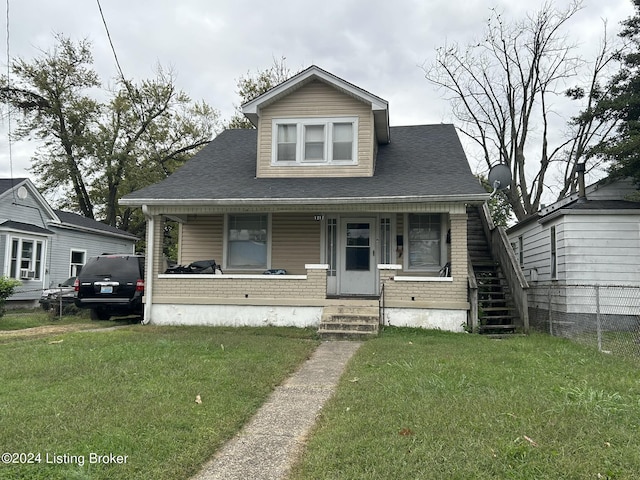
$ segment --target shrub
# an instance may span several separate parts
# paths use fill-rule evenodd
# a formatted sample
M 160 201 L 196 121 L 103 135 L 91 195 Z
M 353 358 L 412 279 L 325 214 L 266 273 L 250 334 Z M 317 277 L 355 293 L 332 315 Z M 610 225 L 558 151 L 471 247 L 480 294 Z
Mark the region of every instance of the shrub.
M 4 277 L 0 277 L 0 317 L 2 317 L 4 313 L 4 308 L 7 298 L 12 295 L 14 291 L 21 283 L 17 280 L 10 278 Z

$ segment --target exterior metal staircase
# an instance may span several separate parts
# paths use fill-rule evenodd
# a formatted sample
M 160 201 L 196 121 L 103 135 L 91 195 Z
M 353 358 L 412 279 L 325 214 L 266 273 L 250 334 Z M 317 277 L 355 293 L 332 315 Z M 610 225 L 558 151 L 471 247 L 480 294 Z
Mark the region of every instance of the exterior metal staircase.
M 323 312 L 318 332 L 321 339 L 326 340 L 364 340 L 378 335 L 379 329 L 379 308 L 377 304 L 375 305 L 331 305 L 323 307 Z
M 499 256 L 495 254 L 493 246 L 489 237 L 493 234 L 489 225 L 484 225 L 481 216 L 481 208 L 469 206 L 467 210 L 468 221 L 467 230 L 467 237 L 470 267 L 470 274 L 474 275 L 477 299 L 477 315 L 478 319 L 477 332 L 483 334 L 510 334 L 520 330 L 526 330 L 528 322 L 521 319 L 520 310 L 514 300 L 509 278 L 505 275 L 504 268 L 514 268 L 513 261 L 503 268 L 502 262 L 498 261 Z M 509 254 L 509 252 L 503 252 L 502 257 Z M 519 265 L 515 267 L 519 270 Z

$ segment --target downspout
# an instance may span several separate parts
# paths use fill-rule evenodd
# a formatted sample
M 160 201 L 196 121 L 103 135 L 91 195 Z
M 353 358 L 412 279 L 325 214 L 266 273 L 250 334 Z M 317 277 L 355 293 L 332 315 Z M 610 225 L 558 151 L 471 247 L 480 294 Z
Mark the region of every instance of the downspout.
M 144 315 L 141 323 L 145 325 L 149 323 L 151 317 L 153 284 L 153 279 L 154 273 L 153 269 L 154 263 L 154 253 L 155 248 L 154 244 L 155 230 L 154 217 L 149 212 L 147 204 L 142 205 L 142 211 L 147 221 L 147 237 L 146 254 L 145 277 L 145 293 Z

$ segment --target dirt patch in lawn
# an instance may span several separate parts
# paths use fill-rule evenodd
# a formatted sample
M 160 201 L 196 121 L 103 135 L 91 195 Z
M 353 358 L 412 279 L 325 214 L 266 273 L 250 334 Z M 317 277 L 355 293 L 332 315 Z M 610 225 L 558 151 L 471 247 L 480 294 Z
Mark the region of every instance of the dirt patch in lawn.
M 18 330 L 0 331 L 0 339 L 12 337 L 30 337 L 54 335 L 78 331 L 106 331 L 129 326 L 127 325 L 119 325 L 107 327 L 96 327 L 96 323 L 88 323 L 84 324 L 54 325 L 48 325 L 23 329 Z

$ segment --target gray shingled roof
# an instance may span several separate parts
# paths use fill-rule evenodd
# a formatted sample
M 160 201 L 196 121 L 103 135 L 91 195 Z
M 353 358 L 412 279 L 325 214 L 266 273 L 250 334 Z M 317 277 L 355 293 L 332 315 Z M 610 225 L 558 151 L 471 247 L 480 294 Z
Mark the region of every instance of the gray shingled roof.
M 364 203 L 372 200 L 393 202 L 415 196 L 436 200 L 484 200 L 488 195 L 471 172 L 453 124 L 391 127 L 391 143 L 379 145 L 375 174 L 371 177 L 327 178 L 256 178 L 256 130 L 225 130 L 175 173 L 163 181 L 127 195 L 120 202 L 128 205 L 190 203 L 232 204 L 236 202 L 256 202 L 266 200 L 303 203 L 333 199 L 360 200 Z
M 23 182 L 27 178 L 13 178 L 15 179 L 7 178 L 0 178 L 0 195 L 4 193 L 12 188 L 17 185 L 18 185 Z
M 26 232 L 41 234 L 51 235 L 55 234 L 52 231 L 35 225 L 11 220 L 8 220 L 1 223 L 0 224 L 4 228 Z
M 576 201 L 564 207 L 565 210 L 600 210 L 604 211 L 613 210 L 625 210 L 640 209 L 640 202 L 636 202 L 624 200 L 587 200 L 583 202 Z
M 135 235 L 125 231 L 83 216 L 75 213 L 58 210 L 54 210 L 56 214 L 62 223 L 87 229 L 97 230 L 106 234 L 110 234 L 129 237 L 132 239 L 138 239 Z

